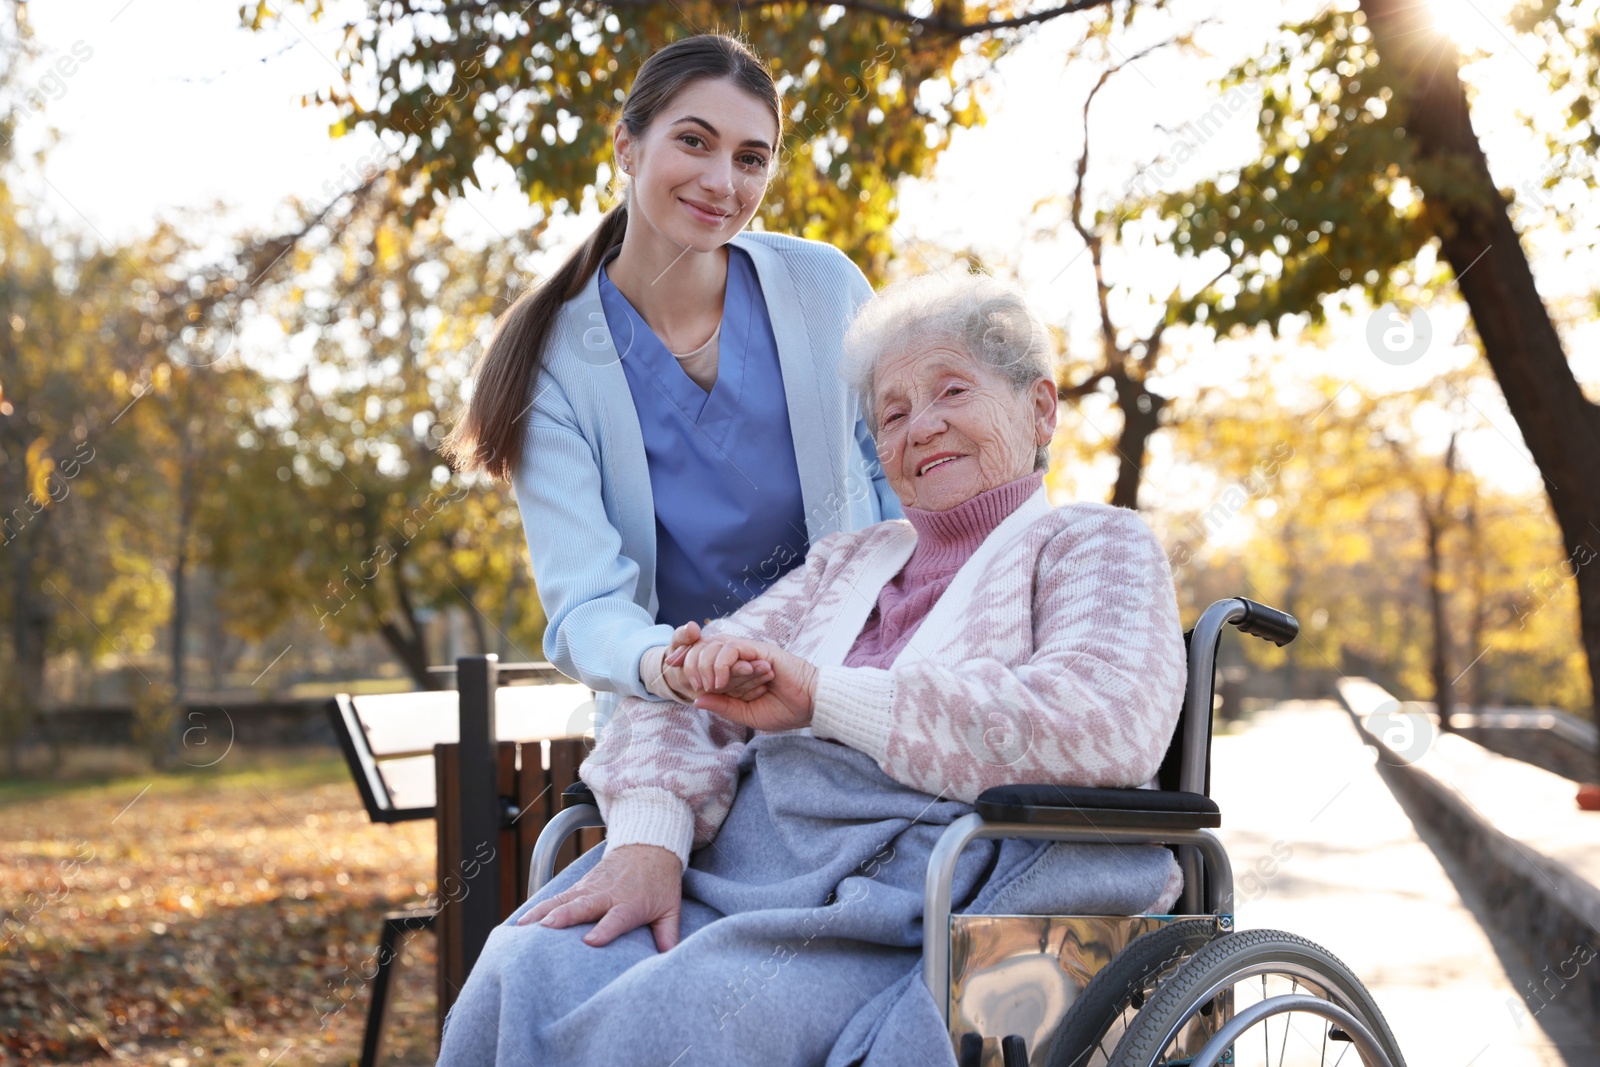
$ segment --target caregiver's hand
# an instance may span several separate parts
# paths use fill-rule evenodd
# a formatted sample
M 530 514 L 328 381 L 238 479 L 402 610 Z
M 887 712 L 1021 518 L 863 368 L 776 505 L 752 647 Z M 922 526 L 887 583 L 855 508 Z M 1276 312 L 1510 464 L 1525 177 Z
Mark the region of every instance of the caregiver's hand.
M 650 925 L 658 950 L 664 952 L 678 943 L 682 893 L 682 864 L 674 851 L 654 845 L 636 844 L 606 850 L 599 863 L 572 886 L 535 906 L 517 920 L 520 926 L 542 921 L 542 925 L 558 928 L 598 920 L 594 928 L 582 938 L 586 944 L 598 947 L 640 926 Z
M 765 642 L 720 636 L 702 640 L 688 654 L 684 668 L 692 686 L 702 677 L 741 661 L 763 661 L 770 663 L 774 676 L 763 694 L 743 701 L 725 694 L 703 691 L 694 704 L 728 720 L 759 730 L 778 731 L 801 728 L 811 723 L 817 676 L 816 668 L 810 662 L 779 647 Z
M 697 679 L 699 685 L 691 682 L 684 667 L 689 652 L 704 639 L 699 625 L 691 621 L 677 628 L 668 647 L 663 663 L 669 686 L 691 699 L 705 692 L 721 693 L 743 700 L 753 700 L 763 695 L 773 676 L 771 665 L 763 659 L 739 660 L 731 664 L 725 674 L 717 675 L 713 672 Z

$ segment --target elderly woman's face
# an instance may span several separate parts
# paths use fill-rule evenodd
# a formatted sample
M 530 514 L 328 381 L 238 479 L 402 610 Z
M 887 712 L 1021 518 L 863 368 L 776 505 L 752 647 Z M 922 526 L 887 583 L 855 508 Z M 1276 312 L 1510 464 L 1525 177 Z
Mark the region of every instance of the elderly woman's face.
M 1043 376 L 1021 392 L 996 371 L 963 351 L 937 347 L 883 356 L 876 369 L 874 409 L 879 457 L 892 488 L 904 505 L 932 511 L 948 510 L 983 492 L 1023 477 L 1034 469 L 1036 448 L 1050 440 L 1056 425 L 1056 386 Z

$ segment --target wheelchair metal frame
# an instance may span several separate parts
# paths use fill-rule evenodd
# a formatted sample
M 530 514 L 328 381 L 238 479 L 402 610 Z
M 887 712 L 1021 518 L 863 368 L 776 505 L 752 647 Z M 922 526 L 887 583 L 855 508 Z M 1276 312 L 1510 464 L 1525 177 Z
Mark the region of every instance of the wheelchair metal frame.
M 924 931 L 941 930 L 944 936 L 923 938 L 923 977 L 947 1026 L 950 1019 L 949 921 L 954 870 L 961 851 L 974 839 L 1007 837 L 1093 843 L 1187 845 L 1182 863 L 1185 887 L 1177 909 L 1184 914 L 1200 913 L 1199 886 L 1205 886 L 1204 911 L 1232 924 L 1233 882 L 1231 863 L 1219 838 L 1209 830 L 1171 831 L 1154 826 L 1105 828 L 1095 825 L 1093 811 L 1079 809 L 1080 826 L 1069 827 L 992 821 L 975 812 L 955 821 L 944 831 L 930 858 L 925 885 Z M 1225 626 L 1245 619 L 1249 608 L 1237 598 L 1215 602 L 1201 615 L 1190 636 L 1182 725 L 1180 791 L 1206 793 L 1216 652 Z M 1205 859 L 1203 866 L 1194 860 L 1195 852 Z
M 987 820 L 976 812 L 954 821 L 942 834 L 930 858 L 925 887 L 923 977 L 947 1027 L 950 1021 L 950 993 L 951 985 L 950 950 L 951 888 L 958 856 L 970 841 L 985 838 L 1015 838 L 1088 843 L 1193 845 L 1204 855 L 1210 882 L 1217 892 L 1207 902 L 1207 913 L 1231 924 L 1232 890 L 1231 865 L 1221 841 L 1210 830 L 1172 831 L 1054 827 Z M 943 936 L 928 936 L 935 931 L 943 931 Z

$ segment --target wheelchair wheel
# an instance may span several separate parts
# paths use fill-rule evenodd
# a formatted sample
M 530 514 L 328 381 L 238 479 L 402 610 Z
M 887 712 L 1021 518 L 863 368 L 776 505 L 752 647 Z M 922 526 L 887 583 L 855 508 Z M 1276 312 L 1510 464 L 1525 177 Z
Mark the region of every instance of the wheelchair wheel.
M 1106 1064 L 1118 1040 L 1159 983 L 1174 972 L 1178 964 L 1218 937 L 1217 923 L 1212 918 L 1174 922 L 1136 938 L 1088 982 L 1052 1034 L 1045 1063 L 1049 1067 L 1088 1067 Z
M 1111 1067 L 1153 1067 L 1177 1063 L 1205 1067 L 1224 1061 L 1240 1067 L 1312 1064 L 1331 1065 L 1347 1058 L 1371 1067 L 1405 1067 L 1400 1051 L 1374 999 L 1347 967 L 1324 948 L 1295 935 L 1278 931 L 1256 930 L 1230 934 L 1201 949 L 1156 990 L 1113 1053 Z M 1221 1005 L 1228 1021 L 1202 1049 L 1186 1049 L 1185 1039 L 1196 1018 L 1216 1015 Z

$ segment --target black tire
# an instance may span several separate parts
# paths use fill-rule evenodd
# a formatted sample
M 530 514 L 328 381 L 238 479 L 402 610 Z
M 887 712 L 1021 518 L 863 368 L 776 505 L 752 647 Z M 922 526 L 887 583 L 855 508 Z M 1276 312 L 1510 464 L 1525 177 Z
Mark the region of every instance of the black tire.
M 1219 936 L 1216 919 L 1197 919 L 1173 922 L 1136 938 L 1089 981 L 1062 1019 L 1051 1037 L 1045 1063 L 1047 1067 L 1086 1067 L 1094 1053 L 1130 1006 L 1138 1009 L 1151 994 L 1156 983 L 1178 963 L 1198 951 Z
M 1395 1067 L 1404 1067 L 1404 1061 L 1394 1038 L 1371 994 L 1342 962 L 1321 946 L 1292 934 L 1267 929 L 1233 933 L 1200 950 L 1160 987 L 1133 1022 L 1111 1059 L 1111 1067 L 1153 1067 L 1166 1062 L 1167 1044 L 1185 1022 L 1211 1004 L 1220 992 L 1253 977 L 1276 975 L 1313 983 L 1326 991 L 1326 998 L 1350 1012 L 1370 1030 Z

